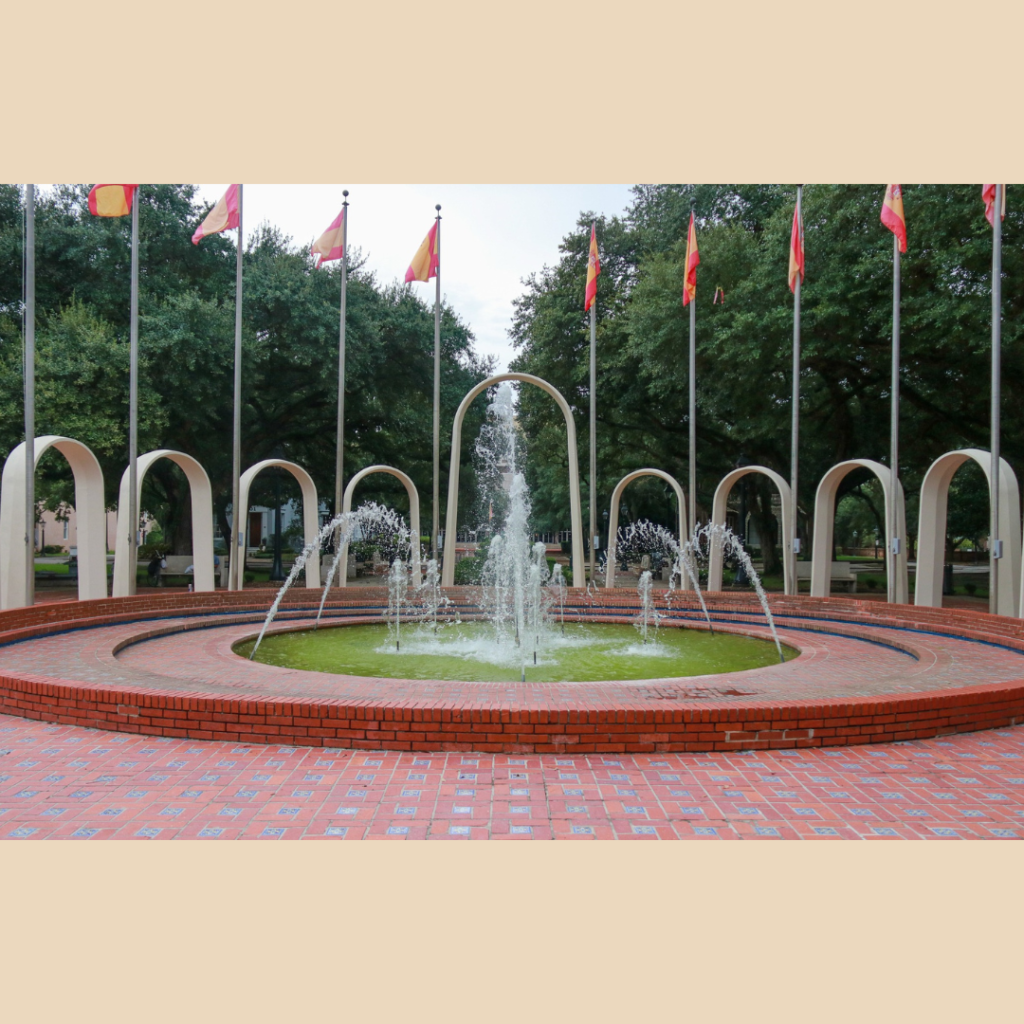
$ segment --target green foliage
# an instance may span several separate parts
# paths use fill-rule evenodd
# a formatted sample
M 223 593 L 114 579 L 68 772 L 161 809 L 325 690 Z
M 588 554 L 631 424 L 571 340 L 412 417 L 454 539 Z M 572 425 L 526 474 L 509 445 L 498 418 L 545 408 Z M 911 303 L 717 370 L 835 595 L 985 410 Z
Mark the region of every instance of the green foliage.
M 212 481 L 216 514 L 226 537 L 231 488 L 235 249 L 229 235 L 216 235 L 193 246 L 190 235 L 205 212 L 196 202 L 193 185 L 144 185 L 140 190 L 139 452 L 168 447 L 197 457 Z M 103 467 L 108 505 L 113 507 L 127 462 L 130 274 L 130 218 L 94 218 L 86 210 L 87 185 L 61 185 L 37 199 L 37 432 L 69 435 L 90 445 Z M 242 468 L 271 456 L 286 457 L 309 470 L 322 496 L 333 496 L 337 394 L 339 272 L 336 264 L 316 271 L 306 245 L 298 245 L 265 224 L 249 241 L 244 255 Z M 393 464 L 411 475 L 422 497 L 431 493 L 432 465 L 433 312 L 429 294 L 396 284 L 383 286 L 361 268 L 358 252 L 351 260 L 347 307 L 345 476 L 373 463 Z M 0 447 L 7 451 L 23 439 L 21 291 L 23 248 L 22 197 L 18 186 L 0 185 Z M 475 352 L 470 328 L 447 305 L 442 312 L 442 422 L 450 421 L 465 392 L 492 370 Z M 164 526 L 172 551 L 192 549 L 188 485 L 180 469 L 162 459 L 147 473 L 141 507 Z M 70 471 L 55 453 L 41 463 L 39 495 L 48 508 L 73 500 Z M 375 475 L 360 486 L 356 501 L 378 500 L 408 512 L 405 490 L 389 477 Z M 469 456 L 482 417 L 483 399 L 468 415 L 464 437 L 462 492 L 467 503 L 475 496 Z M 274 481 L 262 473 L 251 491 L 252 504 L 269 504 Z M 290 475 L 280 489 L 283 502 L 300 495 Z M 447 447 L 443 435 L 441 494 L 446 494 Z
M 641 185 L 627 219 L 597 220 L 603 270 L 598 285 L 598 507 L 606 507 L 612 488 L 625 473 L 648 465 L 663 468 L 684 482 L 687 474 L 689 310 L 680 303 L 690 199 L 696 202 L 700 256 L 696 313 L 697 364 L 698 518 L 707 518 L 714 488 L 740 457 L 789 476 L 793 302 L 787 284 L 788 247 L 795 194 L 794 186 Z M 802 293 L 801 443 L 798 506 L 805 541 L 817 483 L 831 465 L 856 456 L 888 462 L 893 239 L 878 221 L 884 185 L 808 185 L 804 191 L 807 273 Z M 916 533 L 915 493 L 927 468 L 938 455 L 955 448 L 988 446 L 991 237 L 977 185 L 905 185 L 910 250 L 902 257 L 901 473 L 908 500 L 908 530 Z M 591 213 L 581 214 L 577 230 L 563 240 L 558 264 L 530 277 L 516 305 L 511 336 L 518 352 L 513 368 L 541 375 L 561 390 L 573 408 L 581 444 L 580 466 L 587 467 L 589 331 L 582 304 Z M 565 437 L 561 416 L 547 397 L 524 388 L 519 419 L 534 457 L 530 469 L 539 529 L 566 528 L 567 524 Z M 1011 205 L 1003 229 L 1003 395 L 1008 398 L 1024 385 L 1024 271 L 1024 207 Z M 1024 406 L 1006 400 L 1003 407 L 1003 450 L 1012 464 L 1024 462 Z M 673 507 L 667 496 L 631 488 L 624 497 L 634 514 L 673 527 Z M 770 526 L 770 490 L 759 482 L 751 499 L 764 526 Z M 844 480 L 838 497 L 863 488 L 864 473 Z M 725 290 L 725 305 L 710 301 L 719 286 Z M 950 531 L 966 538 L 973 531 L 953 523 Z

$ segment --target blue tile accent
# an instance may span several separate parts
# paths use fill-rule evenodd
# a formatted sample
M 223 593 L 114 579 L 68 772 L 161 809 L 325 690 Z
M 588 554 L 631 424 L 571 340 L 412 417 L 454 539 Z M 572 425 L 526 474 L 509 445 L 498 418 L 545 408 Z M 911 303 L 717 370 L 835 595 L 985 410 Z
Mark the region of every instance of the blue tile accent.
M 325 834 L 329 836 L 345 836 L 348 830 L 347 827 L 335 826 L 328 826 L 325 831 Z

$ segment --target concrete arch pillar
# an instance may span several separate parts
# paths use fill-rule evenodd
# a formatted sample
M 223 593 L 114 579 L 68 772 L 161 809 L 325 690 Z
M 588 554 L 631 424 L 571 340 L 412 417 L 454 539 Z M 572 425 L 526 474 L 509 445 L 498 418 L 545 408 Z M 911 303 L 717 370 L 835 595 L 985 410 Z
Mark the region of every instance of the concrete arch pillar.
M 56 435 L 47 435 L 34 439 L 35 466 L 47 449 L 55 448 L 67 459 L 74 477 L 78 548 L 78 598 L 82 600 L 107 597 L 105 500 L 102 469 L 90 448 L 75 439 Z M 27 482 L 25 445 L 23 441 L 13 449 L 4 464 L 0 499 L 0 609 L 24 607 L 27 601 L 25 582 L 27 575 L 25 535 L 25 513 Z
M 212 490 L 209 479 L 202 465 L 191 456 L 174 450 L 160 449 L 137 456 L 137 508 L 141 509 L 142 488 L 145 476 L 154 463 L 163 458 L 169 459 L 183 470 L 189 485 L 191 505 L 193 544 L 194 589 L 199 592 L 215 590 L 214 570 Z M 129 596 L 131 576 L 136 572 L 136 566 L 129 565 L 129 531 L 138 529 L 138 524 L 127 523 L 129 503 L 129 469 L 126 468 L 120 481 L 113 581 L 113 597 Z
M 783 544 L 784 588 L 787 595 L 796 593 L 795 567 L 789 526 L 792 522 L 793 500 L 791 489 L 787 481 L 777 472 L 762 466 L 745 466 L 734 470 L 723 478 L 716 489 L 713 501 L 712 522 L 724 526 L 726 522 L 727 502 L 732 488 L 739 479 L 750 474 L 760 474 L 769 478 L 778 490 L 781 500 L 781 525 L 780 534 Z M 723 574 L 723 555 L 721 543 L 712 542 L 709 563 L 708 591 L 721 591 Z
M 934 461 L 923 478 L 920 497 L 915 606 L 942 607 L 942 582 L 949 487 L 954 474 L 968 459 L 978 463 L 991 485 L 991 453 L 978 449 L 964 449 L 944 454 Z M 1019 490 L 1016 476 L 1007 462 L 1001 458 L 999 486 L 999 530 L 1004 546 L 1004 556 L 1001 563 L 996 601 L 997 614 L 1015 616 L 1021 614 L 1020 599 L 1022 586 L 1021 573 L 1022 568 L 1021 553 L 1022 543 Z
M 353 493 L 358 483 L 371 474 L 382 473 L 394 476 L 403 484 L 407 492 L 410 508 L 410 548 L 412 577 L 418 583 L 421 578 L 420 555 L 420 515 L 418 491 L 410 477 L 396 468 L 384 465 L 374 465 L 365 468 L 354 475 L 347 484 L 343 496 L 342 512 L 347 513 L 351 511 Z M 347 540 L 342 548 L 339 572 L 340 580 L 337 585 L 342 587 L 347 586 L 347 562 L 349 545 Z
M 302 495 L 304 543 L 308 543 L 318 536 L 320 528 L 317 490 L 309 473 L 299 465 L 285 460 L 267 459 L 251 466 L 241 474 L 239 484 L 239 514 L 235 516 L 234 530 L 236 537 L 242 539 L 244 543 L 235 545 L 236 554 L 246 551 L 244 539 L 246 531 L 250 489 L 253 481 L 264 470 L 275 467 L 285 469 L 298 481 Z M 305 563 L 305 585 L 307 589 L 320 589 L 320 551 L 316 548 Z M 242 564 L 241 553 L 234 574 L 236 590 L 244 590 L 244 572 L 238 572 Z
M 572 538 L 572 560 L 573 582 L 576 587 L 585 586 L 585 564 L 583 552 L 583 532 L 575 424 L 570 407 L 559 391 L 546 381 L 530 374 L 510 372 L 490 377 L 474 386 L 465 396 L 457 410 L 453 424 L 451 457 L 446 518 L 442 586 L 454 585 L 455 549 L 457 527 L 461 433 L 465 414 L 475 398 L 490 387 L 506 381 L 515 381 L 535 385 L 550 395 L 561 410 L 566 423 L 569 472 L 569 483 Z
M 676 494 L 678 503 L 679 525 L 677 536 L 681 547 L 687 541 L 687 524 L 686 503 L 682 487 L 674 477 L 662 470 L 651 468 L 644 468 L 629 473 L 620 480 L 613 491 L 610 504 L 610 514 L 606 547 L 607 551 L 606 588 L 614 588 L 616 564 L 616 543 L 620 502 L 621 496 L 627 486 L 636 479 L 647 476 L 653 476 L 668 482 Z M 683 589 L 689 589 L 691 585 L 689 578 L 684 575 L 682 585 Z
M 901 553 L 894 558 L 889 524 L 892 497 L 891 472 L 888 467 L 872 460 L 854 459 L 837 464 L 827 471 L 819 483 L 815 496 L 811 585 L 811 597 L 829 597 L 836 502 L 836 495 L 841 481 L 851 472 L 859 468 L 869 469 L 881 484 L 884 496 L 886 543 L 886 570 L 896 572 L 896 603 L 903 604 L 908 603 L 908 578 L 904 489 L 899 483 L 896 513 L 898 536 L 903 540 Z

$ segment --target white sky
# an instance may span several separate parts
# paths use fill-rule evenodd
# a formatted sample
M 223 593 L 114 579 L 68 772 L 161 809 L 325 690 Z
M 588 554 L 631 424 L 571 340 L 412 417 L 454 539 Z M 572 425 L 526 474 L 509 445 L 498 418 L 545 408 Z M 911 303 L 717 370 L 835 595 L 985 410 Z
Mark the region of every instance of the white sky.
M 581 211 L 611 216 L 623 213 L 631 200 L 630 185 L 245 185 L 243 223 L 247 238 L 263 220 L 274 224 L 298 244 L 309 245 L 324 231 L 340 210 L 343 188 L 349 188 L 349 247 L 359 248 L 380 284 L 403 279 L 406 269 L 432 223 L 437 202 L 442 205 L 442 294 L 475 333 L 477 352 L 498 357 L 498 371 L 505 370 L 515 354 L 506 333 L 511 321 L 513 299 L 523 292 L 521 279 L 557 262 L 559 242 L 572 230 Z M 226 184 L 199 184 L 199 199 L 214 203 L 227 188 Z M 433 301 L 434 281 L 412 285 L 426 301 Z M 585 280 L 580 280 L 580 300 L 582 306 Z

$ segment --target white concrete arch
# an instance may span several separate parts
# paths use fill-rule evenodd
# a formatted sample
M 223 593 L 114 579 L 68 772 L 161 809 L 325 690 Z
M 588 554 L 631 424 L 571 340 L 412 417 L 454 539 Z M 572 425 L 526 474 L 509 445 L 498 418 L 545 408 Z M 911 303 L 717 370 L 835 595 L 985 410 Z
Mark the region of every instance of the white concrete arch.
M 235 517 L 235 550 L 238 555 L 232 574 L 235 589 L 244 590 L 244 571 L 239 571 L 244 564 L 245 540 L 248 524 L 249 494 L 253 480 L 264 470 L 275 467 L 285 469 L 298 481 L 302 495 L 304 544 L 317 537 L 320 529 L 317 490 L 311 477 L 305 469 L 292 462 L 276 459 L 267 459 L 253 465 L 241 474 L 239 484 L 239 507 L 242 513 Z M 305 585 L 307 589 L 320 589 L 320 550 L 315 549 L 305 564 Z
M 347 484 L 343 496 L 342 513 L 351 512 L 353 493 L 359 482 L 371 474 L 382 473 L 394 476 L 404 485 L 408 495 L 410 510 L 410 546 L 412 578 L 418 583 L 421 578 L 420 553 L 420 513 L 418 491 L 410 477 L 396 468 L 384 465 L 375 465 L 365 468 L 354 475 Z M 343 587 L 347 585 L 347 573 L 348 541 L 343 546 L 337 585 Z
M 676 494 L 678 505 L 679 523 L 677 537 L 681 547 L 687 538 L 686 522 L 687 524 L 686 503 L 682 487 L 674 477 L 662 470 L 651 468 L 644 468 L 629 473 L 620 480 L 613 491 L 610 504 L 610 515 L 607 540 L 606 588 L 614 588 L 616 561 L 616 543 L 620 502 L 621 496 L 627 486 L 636 479 L 648 476 L 660 478 L 670 484 Z M 684 573 L 683 588 L 688 589 L 692 584 Z
M 713 501 L 712 522 L 726 526 L 727 501 L 732 488 L 739 479 L 750 474 L 760 474 L 769 478 L 777 488 L 781 499 L 781 515 L 780 534 L 783 546 L 784 586 L 785 594 L 794 594 L 796 589 L 795 568 L 789 525 L 792 521 L 793 503 L 792 493 L 788 482 L 777 472 L 762 466 L 745 466 L 733 470 L 723 478 L 716 489 Z M 721 591 L 723 574 L 723 556 L 721 543 L 712 543 L 710 553 L 708 587 L 710 591 Z
M 205 470 L 197 460 L 185 453 L 166 449 L 160 449 L 137 456 L 137 482 L 136 507 L 140 509 L 143 484 L 146 474 L 156 461 L 165 458 L 179 466 L 185 474 L 189 485 L 191 502 L 194 578 L 194 589 L 199 592 L 214 590 L 213 510 L 211 485 Z M 129 539 L 131 531 L 138 529 L 138 524 L 127 523 L 129 505 L 130 471 L 126 468 L 120 481 L 113 581 L 113 597 L 127 596 L 132 592 L 131 584 L 137 566 L 129 565 Z
M 908 602 L 908 578 L 905 509 L 905 502 L 902 484 L 898 486 L 896 534 L 901 538 L 901 549 L 893 567 L 892 538 L 890 534 L 891 486 L 891 473 L 890 468 L 873 460 L 855 459 L 837 464 L 828 470 L 819 483 L 815 497 L 813 543 L 810 593 L 812 597 L 828 597 L 830 589 L 836 496 L 841 481 L 851 472 L 859 468 L 865 468 L 871 471 L 881 484 L 884 496 L 886 541 L 885 546 L 887 572 L 895 568 L 896 576 L 895 603 L 904 604 Z
M 50 447 L 57 449 L 69 463 L 74 477 L 78 544 L 78 598 L 82 600 L 107 597 L 105 500 L 102 469 L 90 448 L 74 439 L 56 435 L 46 435 L 34 439 L 35 466 Z M 27 604 L 26 584 L 27 574 L 25 534 L 26 496 L 26 455 L 24 441 L 13 449 L 4 464 L 0 494 L 0 604 L 2 609 L 22 607 Z
M 575 425 L 570 407 L 559 391 L 546 381 L 530 374 L 510 372 L 490 377 L 474 386 L 464 397 L 455 415 L 452 433 L 452 445 L 447 503 L 442 586 L 452 586 L 454 581 L 462 424 L 467 410 L 477 396 L 492 386 L 507 381 L 513 381 L 535 385 L 550 395 L 561 410 L 566 423 L 569 470 L 570 510 L 571 514 L 573 584 L 578 587 L 585 586 L 585 564 L 583 552 L 583 533 Z
M 978 449 L 964 449 L 944 454 L 934 461 L 923 478 L 920 498 L 915 597 L 915 606 L 942 607 L 942 575 L 945 558 L 945 542 L 949 485 L 956 471 L 969 459 L 980 465 L 991 487 L 991 453 Z M 999 531 L 1004 547 L 1004 556 L 1001 560 L 996 606 L 997 614 L 1012 616 L 1020 615 L 1021 575 L 1021 524 L 1019 490 L 1016 476 L 1007 462 L 1001 458 L 999 486 Z

